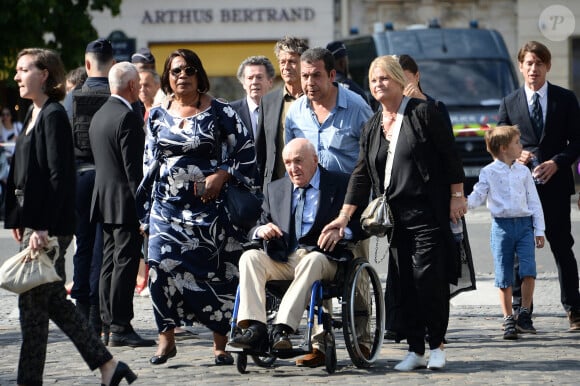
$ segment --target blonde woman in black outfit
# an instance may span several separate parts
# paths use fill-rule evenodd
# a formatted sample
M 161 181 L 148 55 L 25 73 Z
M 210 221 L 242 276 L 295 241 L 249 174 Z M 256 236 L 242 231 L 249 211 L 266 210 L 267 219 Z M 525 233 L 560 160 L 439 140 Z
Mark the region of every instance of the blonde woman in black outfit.
M 442 341 L 447 329 L 449 314 L 449 282 L 455 280 L 450 273 L 455 273 L 453 254 L 443 253 L 455 247 L 448 221 L 459 221 L 467 209 L 463 193 L 464 176 L 460 159 L 453 146 L 453 137 L 442 117 L 433 104 L 404 96 L 403 91 L 407 82 L 397 59 L 390 56 L 381 56 L 372 61 L 369 72 L 369 82 L 372 95 L 381 105 L 381 109 L 366 124 L 361 137 L 359 159 L 350 179 L 346 197 L 339 217 L 329 224 L 322 232 L 338 228 L 343 232 L 347 221 L 359 206 L 366 206 L 370 194 L 374 198 L 384 193 L 384 180 L 389 182 L 387 190 L 388 201 L 393 214 L 395 224 L 390 247 L 387 292 L 402 308 L 397 332 L 408 339 L 409 351 L 405 359 L 395 366 L 395 370 L 408 371 L 423 367 L 440 370 L 447 363 Z M 385 178 L 388 153 L 393 159 L 390 178 Z M 425 334 L 429 334 L 430 357 L 428 363 L 425 357 Z
M 101 341 L 89 328 L 85 319 L 77 312 L 74 304 L 66 299 L 64 255 L 74 232 L 75 172 L 71 128 L 65 111 L 59 102 L 65 96 L 65 74 L 63 65 L 58 55 L 51 50 L 31 48 L 18 53 L 15 79 L 21 98 L 32 100 L 32 105 L 25 119 L 23 131 L 17 140 L 8 181 L 5 228 L 12 229 L 13 236 L 23 249 L 29 246 L 34 250 L 46 246 L 49 236 L 58 236 L 59 254 L 55 266 L 63 281 L 42 285 L 20 295 L 18 300 L 22 338 L 17 380 L 19 385 L 41 385 L 46 355 L 50 319 L 72 340 L 91 370 L 100 369 L 102 385 L 118 385 L 124 377 L 131 384 L 137 377 L 125 363 L 114 360 Z

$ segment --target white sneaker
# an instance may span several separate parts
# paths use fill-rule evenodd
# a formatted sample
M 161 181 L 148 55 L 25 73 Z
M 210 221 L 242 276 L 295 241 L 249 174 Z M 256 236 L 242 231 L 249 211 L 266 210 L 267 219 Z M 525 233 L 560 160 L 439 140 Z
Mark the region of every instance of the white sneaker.
M 436 370 L 444 368 L 446 364 L 446 355 L 445 351 L 439 348 L 432 350 L 430 350 L 430 354 L 429 361 L 427 367 L 428 368 L 434 370 Z
M 394 367 L 395 370 L 400 371 L 411 371 L 415 369 L 422 368 L 426 367 L 426 360 L 424 355 L 419 355 L 413 352 L 408 352 L 405 358 Z

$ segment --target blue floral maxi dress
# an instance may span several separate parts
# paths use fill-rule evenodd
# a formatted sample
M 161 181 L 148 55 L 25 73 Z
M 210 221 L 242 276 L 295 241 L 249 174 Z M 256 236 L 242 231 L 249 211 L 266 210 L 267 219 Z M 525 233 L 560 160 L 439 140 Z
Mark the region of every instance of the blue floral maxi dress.
M 148 122 L 149 134 L 146 146 L 146 169 L 154 164 L 153 160 L 158 160 L 160 165 L 158 173 L 147 173 L 141 187 L 149 185 L 145 197 L 138 195 L 137 207 L 142 223 L 149 226 L 148 262 L 149 266 L 149 287 L 159 333 L 171 330 L 182 321 L 191 321 L 194 317 L 213 331 L 222 334 L 227 334 L 238 281 L 237 263 L 242 251 L 243 232 L 235 228 L 228 219 L 222 190 L 219 198 L 206 204 L 194 195 L 194 182 L 202 181 L 218 169 L 226 170 L 231 176 L 230 183 L 238 182 L 254 187 L 256 160 L 254 144 L 248 131 L 229 104 L 214 99 L 210 108 L 194 116 L 183 118 L 174 116 L 163 107 L 152 108 Z

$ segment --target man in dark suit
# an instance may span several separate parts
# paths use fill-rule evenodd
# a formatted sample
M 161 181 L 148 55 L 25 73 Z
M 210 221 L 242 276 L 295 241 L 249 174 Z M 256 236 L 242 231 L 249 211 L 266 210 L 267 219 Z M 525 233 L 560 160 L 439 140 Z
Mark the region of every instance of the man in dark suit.
M 240 275 L 238 323 L 245 331 L 233 339 L 231 345 L 235 347 L 248 348 L 254 347 L 266 337 L 265 290 L 266 280 L 293 280 L 280 305 L 276 318 L 272 346 L 276 350 L 293 349 L 288 335 L 297 329 L 303 313 L 309 300 L 312 284 L 317 280 L 333 280 L 337 269 L 337 260 L 346 259 L 350 252 L 343 246 L 336 243 L 341 239 L 338 230 L 320 233 L 326 224 L 339 216 L 349 178 L 348 174 L 328 171 L 318 164 L 318 158 L 314 146 L 303 137 L 289 141 L 283 151 L 283 159 L 289 176 L 269 183 L 266 189 L 262 216 L 257 225 L 249 232 L 249 238 L 255 240 L 266 240 L 268 250 L 257 249 L 244 252 L 239 263 Z M 300 360 L 296 363 L 312 367 L 324 365 L 324 350 L 320 350 L 321 339 L 315 335 L 313 339 L 314 353 L 306 360 Z M 353 219 L 350 223 L 346 238 L 354 241 L 361 233 L 359 221 Z
M 499 111 L 498 125 L 518 125 L 521 132 L 521 142 L 524 148 L 519 161 L 530 166 L 537 182 L 536 186 L 542 203 L 546 224 L 546 236 L 555 259 L 559 274 L 562 304 L 567 313 L 571 331 L 580 331 L 580 303 L 579 280 L 577 264 L 572 248 L 574 241 L 571 233 L 570 198 L 575 190 L 571 166 L 580 154 L 580 126 L 578 122 L 580 111 L 576 95 L 571 91 L 546 82 L 546 76 L 551 66 L 551 54 L 547 47 L 535 41 L 524 43 L 518 54 L 519 67 L 524 79 L 524 86 L 503 99 Z M 520 315 L 531 310 L 520 310 Z
M 134 111 L 131 105 L 138 100 L 139 90 L 139 76 L 135 66 L 127 61 L 113 66 L 109 72 L 110 98 L 94 115 L 89 130 L 90 143 L 94 157 L 96 174 L 91 207 L 91 218 L 103 224 L 103 263 L 101 271 L 100 286 L 101 315 L 104 323 L 110 326 L 111 336 L 109 342 L 110 346 L 152 346 L 156 341 L 143 339 L 132 329 L 131 322 L 133 315 L 133 298 L 142 244 L 134 199 L 137 188 L 143 176 L 142 165 L 145 136 L 141 115 Z
M 308 49 L 306 41 L 302 39 L 287 36 L 277 42 L 274 49 L 280 69 L 280 73 L 284 83 L 284 88 L 274 90 L 263 96 L 260 103 L 257 133 L 255 139 L 258 168 L 263 180 L 263 188 L 269 182 L 285 176 L 285 169 L 282 160 L 282 150 L 286 141 L 284 137 L 284 125 L 286 113 L 293 102 L 303 94 L 300 76 L 300 55 Z
M 230 105 L 238 114 L 247 129 L 251 131 L 252 137 L 255 141 L 257 131 L 259 112 L 259 105 L 262 98 L 271 89 L 275 73 L 274 67 L 268 58 L 264 56 L 251 56 L 243 60 L 238 69 L 237 76 L 246 93 L 245 97 L 232 102 Z

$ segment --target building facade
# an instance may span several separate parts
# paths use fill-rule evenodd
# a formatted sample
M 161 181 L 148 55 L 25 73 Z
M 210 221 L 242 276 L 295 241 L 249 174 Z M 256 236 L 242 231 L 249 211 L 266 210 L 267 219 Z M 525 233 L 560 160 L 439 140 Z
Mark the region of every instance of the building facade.
M 547 1 L 539 0 L 295 0 L 258 0 L 243 4 L 236 0 L 190 1 L 177 0 L 123 0 L 120 16 L 112 17 L 110 12 L 92 12 L 93 23 L 101 37 L 107 37 L 116 31 L 121 31 L 129 38 L 134 39 L 135 48 L 149 47 L 157 59 L 157 68 L 160 73 L 165 58 L 176 48 L 191 48 L 199 54 L 218 91 L 213 93 L 231 99 L 242 96 L 242 89 L 237 84 L 232 88 L 231 77 L 235 77 L 238 65 L 246 57 L 252 55 L 265 55 L 275 62 L 273 47 L 276 41 L 287 34 L 306 38 L 311 46 L 325 46 L 329 41 L 347 36 L 356 30 L 360 34 L 368 34 L 390 22 L 395 29 L 427 24 L 435 18 L 442 28 L 465 27 L 476 21 L 479 28 L 497 29 L 502 34 L 517 67 L 516 57 L 519 46 L 527 40 L 537 40 L 547 45 L 553 53 L 552 68 L 548 77 L 551 82 L 574 90 L 580 96 L 580 2 L 576 0 Z

